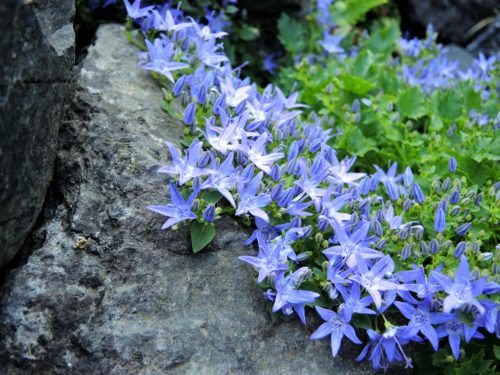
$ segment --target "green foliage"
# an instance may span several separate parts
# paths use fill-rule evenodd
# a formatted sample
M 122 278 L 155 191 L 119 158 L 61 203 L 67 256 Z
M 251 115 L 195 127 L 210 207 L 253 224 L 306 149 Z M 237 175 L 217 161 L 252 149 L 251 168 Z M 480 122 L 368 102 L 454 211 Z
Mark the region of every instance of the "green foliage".
M 300 52 L 304 48 L 305 42 L 305 33 L 303 25 L 289 16 L 283 12 L 278 22 L 279 38 L 286 50 L 292 54 Z
M 407 117 L 411 119 L 416 119 L 421 117 L 426 114 L 426 106 L 424 94 L 419 86 L 408 87 L 404 92 L 402 92 L 398 100 L 398 107 L 402 115 Z
M 292 44 L 293 37 L 280 37 L 290 55 L 285 59 L 291 64 L 282 68 L 275 82 L 282 88 L 299 92 L 299 100 L 309 106 L 306 115 L 313 112 L 325 117 L 334 134 L 330 144 L 338 151 L 339 159 L 348 155 L 357 155 L 356 167 L 361 171 L 373 171 L 373 163 L 385 168 L 388 162 L 397 161 L 400 166 L 410 166 L 427 196 L 423 204 L 415 204 L 405 211 L 405 220 L 421 222 L 425 230 L 422 242 L 437 238 L 441 250 L 437 255 L 423 256 L 419 252 L 419 240 L 401 240 L 395 235 L 388 238 L 384 253 L 391 254 L 397 265 L 397 269 L 410 269 L 412 264 L 418 263 L 429 269 L 444 264 L 444 272 L 451 275 L 459 262 L 453 255 L 456 244 L 464 240 L 467 244 L 466 253 L 473 269 L 481 275 L 498 280 L 491 265 L 500 263 L 500 253 L 495 249 L 500 240 L 498 194 L 492 184 L 500 180 L 498 165 L 500 158 L 500 138 L 491 118 L 499 122 L 500 102 L 498 89 L 499 73 L 498 61 L 485 88 L 480 90 L 474 80 L 454 80 L 453 85 L 432 88 L 435 82 L 426 82 L 427 86 L 406 80 L 405 75 L 439 56 L 440 50 L 434 41 L 436 35 L 429 34 L 418 58 L 405 55 L 398 41 L 402 38 L 397 20 L 384 18 L 372 22 L 368 35 L 362 35 L 355 23 L 363 20 L 367 12 L 386 1 L 335 1 L 330 10 L 338 28 L 332 32 L 345 37 L 340 46 L 348 51 L 351 46 L 357 53 L 311 59 L 303 56 L 326 56 L 325 50 L 318 50 L 318 43 L 322 36 L 321 27 L 306 19 L 301 24 L 294 20 L 293 26 L 308 43 L 297 49 Z M 500 345 L 492 334 L 487 339 L 463 345 L 460 360 L 456 362 L 448 346 L 436 352 L 420 352 L 415 354 L 416 374 L 473 375 L 497 374 L 496 366 L 500 357 Z M 453 189 L 460 194 L 460 214 L 448 216 L 446 231 L 440 235 L 434 231 L 434 216 L 437 206 Z M 474 225 L 465 236 L 457 236 L 456 229 L 461 225 L 470 221 Z M 357 327 L 368 328 L 372 322 L 355 315 L 352 320 Z M 455 157 L 459 165 L 456 174 L 448 172 L 448 159 Z M 414 248 L 409 259 L 401 260 L 401 249 L 408 244 Z M 483 252 L 494 252 L 493 260 L 486 262 L 481 256 Z M 314 274 L 319 283 L 324 279 L 323 271 L 316 268 Z M 490 117 L 489 125 L 479 124 L 482 114 Z M 361 102 L 359 112 L 351 110 L 355 100 Z M 392 203 L 402 210 L 402 200 Z M 471 317 L 464 315 L 463 320 L 470 323 Z M 448 185 L 443 192 L 442 187 L 446 179 Z M 489 95 L 482 97 L 482 91 L 488 91 Z
M 356 24 L 358 21 L 362 20 L 369 11 L 379 6 L 388 2 L 388 0 L 365 0 L 361 1 L 357 0 L 344 0 L 342 1 L 335 1 L 333 6 L 332 13 L 332 17 L 337 25 L 349 27 Z

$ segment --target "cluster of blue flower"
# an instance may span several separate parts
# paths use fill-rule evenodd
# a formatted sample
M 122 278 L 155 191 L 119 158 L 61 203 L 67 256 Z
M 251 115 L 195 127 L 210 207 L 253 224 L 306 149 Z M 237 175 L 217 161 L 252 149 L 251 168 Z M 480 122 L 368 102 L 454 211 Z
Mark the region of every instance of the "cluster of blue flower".
M 455 357 L 459 358 L 461 341 L 484 337 L 477 329 L 500 335 L 498 305 L 489 297 L 500 292 L 500 285 L 470 271 L 464 241 L 457 245 L 454 254 L 460 263 L 453 278 L 443 273 L 440 267 L 428 272 L 421 265 L 409 270 L 397 270 L 395 258 L 383 252 L 385 242 L 395 237 L 404 241 L 410 237 L 421 244 L 417 250 L 411 245 L 404 246 L 397 258 L 407 259 L 415 253 L 436 254 L 442 246 L 439 235 L 428 244 L 421 240 L 424 228 L 418 221 L 404 222 L 404 212 L 412 206 L 422 204 L 426 198 L 409 167 L 399 175 L 397 162 L 390 165 L 387 171 L 377 166 L 375 174 L 352 172 L 355 157 L 339 160 L 330 140 L 335 136 L 325 128 L 323 119 L 313 114 L 305 121 L 301 116 L 303 105 L 297 103 L 297 94 L 286 95 L 277 87 L 269 86 L 261 91 L 247 79 L 240 79 L 238 69 L 232 68 L 219 41 L 225 34 L 218 16 L 209 13 L 207 25 L 201 24 L 169 5 L 140 7 L 140 0 L 130 3 L 124 0 L 129 16 L 145 35 L 155 35 L 153 40 L 146 39 L 147 52 L 140 55 L 143 68 L 164 76 L 172 83 L 172 94 L 184 109 L 183 119 L 194 139 L 184 154 L 171 144 L 167 144 L 172 163 L 158 170 L 175 178 L 175 183 L 170 183 L 171 204 L 148 208 L 168 218 L 162 228 L 166 229 L 184 221 L 197 220 L 210 223 L 217 219 L 225 205 L 237 216 L 255 219 L 256 229 L 246 244 L 258 243 L 258 255 L 239 257 L 257 269 L 259 283 L 270 286 L 263 296 L 273 304 L 272 310 L 287 315 L 295 314 L 306 324 L 305 306 L 312 305 L 325 322 L 311 335 L 312 340 L 331 335 L 332 356 L 337 356 L 344 335 L 355 344 L 362 344 L 357 335 L 362 328 L 353 327 L 353 316 L 366 314 L 383 318 L 385 331 L 365 330 L 367 342 L 358 359 L 368 357 L 376 368 L 386 368 L 392 361 L 402 361 L 411 367 L 411 361 L 404 351 L 405 344 L 428 340 L 437 351 L 441 338 L 447 337 Z M 444 196 L 435 213 L 434 228 L 438 234 L 445 231 L 449 203 L 455 205 L 461 200 L 459 189 L 454 189 L 449 198 L 450 178 L 447 187 L 439 187 Z M 202 191 L 217 191 L 226 201 L 221 203 L 205 201 L 201 195 Z M 418 57 L 420 42 L 404 41 L 401 48 Z M 322 290 L 308 290 L 303 284 L 316 278 L 322 281 Z M 474 315 L 473 323 L 465 325 L 460 315 L 464 310 Z M 466 221 L 456 229 L 458 235 L 465 235 L 472 225 Z M 324 259 L 317 269 L 309 262 L 313 254 Z M 449 159 L 449 171 L 452 176 L 457 168 L 456 159 Z M 393 314 L 406 324 L 394 325 L 388 321 Z M 324 40 L 324 49 L 336 48 L 337 42 Z M 396 214 L 396 202 L 403 202 L 400 214 Z M 181 70 L 188 71 L 184 75 L 172 73 Z

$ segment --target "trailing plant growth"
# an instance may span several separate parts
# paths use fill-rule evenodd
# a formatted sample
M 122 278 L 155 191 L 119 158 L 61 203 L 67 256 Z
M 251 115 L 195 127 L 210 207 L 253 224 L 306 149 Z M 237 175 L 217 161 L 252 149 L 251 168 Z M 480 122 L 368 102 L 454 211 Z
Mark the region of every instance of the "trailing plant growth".
M 274 318 L 280 315 L 296 315 L 306 325 L 306 310 L 315 311 L 323 321 L 310 339 L 330 338 L 333 358 L 347 339 L 360 347 L 358 360 L 369 359 L 375 368 L 388 368 L 394 361 L 412 367 L 412 361 L 406 350 L 407 344 L 426 342 L 437 353 L 434 364 L 451 373 L 467 373 L 472 363 L 481 363 L 474 369 L 483 374 L 495 372 L 495 363 L 483 358 L 499 354 L 494 344 L 481 348 L 465 362 L 464 344 L 500 335 L 498 223 L 500 214 L 498 165 L 500 145 L 497 134 L 500 123 L 498 92 L 498 61 L 480 55 L 468 69 L 458 69 L 458 63 L 449 61 L 430 27 L 426 40 L 402 38 L 394 20 L 379 18 L 368 31 L 355 26 L 371 10 L 387 1 L 318 1 L 302 22 L 285 15 L 279 20 L 280 38 L 288 54 L 274 84 L 262 88 L 241 75 L 241 69 L 233 69 L 220 41 L 227 35 L 217 14 L 209 12 L 201 23 L 170 4 L 140 7 L 140 1 L 124 1 L 130 20 L 128 36 L 145 50 L 140 54 L 141 64 L 164 84 L 162 107 L 171 115 L 179 115 L 185 125 L 184 151 L 167 142 L 171 162 L 158 171 L 174 178 L 169 185 L 171 202 L 148 207 L 167 218 L 161 229 L 173 228 L 186 221 L 190 226 L 193 252 L 201 251 L 215 236 L 214 221 L 224 214 L 234 215 L 255 228 L 246 245 L 254 244 L 259 253 L 239 257 L 258 271 L 257 279 Z M 462 361 L 450 369 L 450 359 Z

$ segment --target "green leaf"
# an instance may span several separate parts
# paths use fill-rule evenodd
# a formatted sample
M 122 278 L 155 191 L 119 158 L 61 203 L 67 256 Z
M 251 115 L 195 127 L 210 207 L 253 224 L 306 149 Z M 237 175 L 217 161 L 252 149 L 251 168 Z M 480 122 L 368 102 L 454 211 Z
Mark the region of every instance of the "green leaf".
M 365 329 L 365 330 L 373 328 L 371 320 L 369 316 L 364 314 L 354 314 L 352 317 L 352 322 L 355 327 Z
M 254 40 L 259 36 L 260 32 L 258 28 L 247 25 L 245 25 L 240 29 L 238 34 L 241 39 L 245 41 L 249 41 Z
M 191 231 L 190 229 L 192 247 L 194 254 L 200 251 L 212 241 L 215 236 L 215 228 L 213 223 L 201 223 L 195 220 L 191 225 Z
M 499 360 L 500 360 L 500 346 L 494 345 L 493 347 L 493 351 L 496 359 Z
M 359 77 L 352 75 L 343 74 L 339 75 L 340 83 L 343 89 L 352 93 L 359 95 L 364 95 L 374 87 L 374 84 L 371 82 L 363 79 Z
M 201 199 L 209 203 L 210 204 L 214 204 L 218 202 L 222 197 L 222 195 L 218 192 L 214 190 L 208 190 L 201 194 Z
M 350 134 L 348 140 L 348 150 L 353 154 L 361 157 L 370 151 L 376 150 L 376 142 L 372 139 L 365 137 L 359 128 L 355 128 Z
M 444 118 L 450 121 L 455 121 L 460 115 L 462 111 L 463 103 L 461 99 L 458 94 L 454 91 L 449 91 L 439 96 L 438 106 L 438 110 L 440 115 Z
M 351 71 L 353 75 L 363 78 L 367 78 L 369 74 L 369 70 L 373 62 L 373 54 L 369 51 L 362 51 L 356 58 L 353 63 L 352 69 Z
M 234 14 L 238 12 L 238 8 L 236 6 L 232 5 L 228 5 L 224 10 L 226 14 Z
M 286 14 L 286 13 L 282 13 L 278 22 L 279 38 L 286 50 L 293 54 L 300 52 L 303 48 L 305 44 L 305 31 L 303 25 Z
M 375 54 L 382 55 L 385 57 L 392 53 L 396 46 L 396 44 L 400 37 L 400 29 L 398 24 L 395 20 L 385 19 L 379 27 L 375 29 L 369 37 L 367 46 L 370 51 Z
M 413 86 L 404 91 L 400 97 L 398 101 L 398 107 L 402 115 L 409 118 L 414 119 L 420 118 L 426 114 L 425 102 L 425 98 L 423 92 L 419 86 Z
M 365 0 L 361 1 L 357 0 L 346 0 L 342 1 L 337 1 L 333 4 L 332 11 L 332 16 L 336 24 L 342 26 L 351 26 L 355 25 L 358 21 L 362 20 L 369 11 L 379 6 L 388 2 L 388 0 Z

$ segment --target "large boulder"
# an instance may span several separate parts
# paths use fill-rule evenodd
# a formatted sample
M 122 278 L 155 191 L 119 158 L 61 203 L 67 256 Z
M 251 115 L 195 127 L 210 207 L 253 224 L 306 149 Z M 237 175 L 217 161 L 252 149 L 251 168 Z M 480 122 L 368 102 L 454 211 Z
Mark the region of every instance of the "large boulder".
M 52 177 L 57 148 L 58 133 L 61 122 L 64 104 L 73 92 L 74 82 L 73 77 L 75 37 L 72 24 L 75 8 L 74 0 L 39 1 L 1 0 L 0 8 L 0 112 L 0 267 L 12 259 L 33 227 L 40 212 L 47 189 Z
M 38 229 L 44 232 L 44 242 L 38 246 L 25 265 L 11 272 L 1 292 L 0 307 L 0 368 L 7 374 L 43 373 L 60 374 L 363 374 L 372 372 L 366 364 L 358 364 L 350 359 L 361 350 L 361 346 L 344 345 L 339 359 L 332 360 L 328 340 L 311 341 L 307 338 L 319 323 L 310 317 L 309 326 L 304 327 L 295 320 L 272 324 L 251 269 L 236 258 L 250 251 L 242 246 L 247 235 L 231 217 L 218 222 L 216 241 L 207 249 L 195 255 L 191 253 L 187 230 L 159 231 L 163 219 L 145 210 L 146 205 L 167 203 L 166 178 L 156 173 L 158 166 L 167 162 L 163 141 L 178 143 L 183 133 L 182 124 L 163 113 L 160 108 L 161 90 L 157 83 L 136 66 L 136 49 L 128 43 L 121 26 L 109 25 L 98 29 L 96 45 L 90 48 L 79 75 L 77 97 L 74 104 L 72 117 L 61 129 L 53 197 L 47 201 L 55 215 Z
M 500 5 L 498 0 L 398 0 L 396 1 L 401 9 L 403 20 L 416 27 L 424 29 L 430 22 L 441 37 L 448 41 L 462 45 L 468 42 L 471 35 L 467 33 L 475 26 L 480 26 L 479 23 L 490 17 L 494 17 L 496 13 L 500 10 Z

